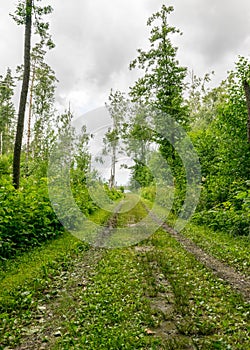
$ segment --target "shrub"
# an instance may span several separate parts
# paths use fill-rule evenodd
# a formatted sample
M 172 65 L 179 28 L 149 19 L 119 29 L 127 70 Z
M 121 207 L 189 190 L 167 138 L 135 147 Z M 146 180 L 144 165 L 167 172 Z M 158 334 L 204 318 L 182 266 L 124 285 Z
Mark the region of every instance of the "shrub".
M 2 177 L 0 181 L 0 258 L 8 258 L 15 255 L 17 251 L 21 251 L 33 246 L 39 245 L 42 242 L 59 235 L 62 231 L 62 227 L 56 216 L 50 203 L 47 191 L 47 179 L 42 179 L 38 182 L 29 179 L 24 181 L 20 190 L 16 191 L 12 185 L 10 179 L 4 178 Z

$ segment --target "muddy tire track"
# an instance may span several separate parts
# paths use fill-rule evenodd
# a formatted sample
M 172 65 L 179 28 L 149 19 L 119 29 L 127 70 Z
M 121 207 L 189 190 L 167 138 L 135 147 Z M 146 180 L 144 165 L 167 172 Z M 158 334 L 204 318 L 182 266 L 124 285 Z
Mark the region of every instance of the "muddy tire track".
M 169 234 L 179 242 L 185 250 L 192 254 L 195 258 L 205 266 L 211 270 L 218 277 L 229 283 L 232 288 L 237 292 L 240 293 L 247 302 L 250 302 L 250 276 L 246 276 L 236 271 L 236 270 L 217 259 L 213 256 L 207 253 L 199 247 L 192 241 L 184 236 L 179 232 L 173 229 L 172 227 L 165 223 L 162 223 L 155 213 L 154 213 L 143 203 L 144 207 L 155 221 L 160 224 L 162 229 Z
M 90 248 L 86 253 L 81 255 L 75 259 L 73 268 L 65 272 L 54 280 L 48 292 L 53 294 L 54 291 L 60 291 L 55 298 L 50 300 L 43 299 L 39 301 L 37 309 L 33 313 L 32 318 L 27 326 L 23 327 L 21 337 L 17 346 L 13 347 L 6 347 L 6 349 L 13 350 L 33 350 L 51 349 L 59 336 L 60 338 L 64 332 L 63 325 L 71 317 L 72 313 L 76 312 L 79 303 L 78 296 L 79 291 L 84 290 L 87 286 L 95 272 L 96 268 L 104 253 L 104 250 L 100 249 Z
M 155 319 L 157 324 L 156 326 L 146 330 L 149 335 L 155 336 L 161 338 L 164 346 L 159 349 L 176 349 L 175 344 L 178 343 L 182 350 L 195 350 L 196 348 L 193 343 L 192 337 L 183 334 L 179 332 L 177 325 L 178 318 L 182 316 L 176 313 L 175 296 L 171 284 L 161 270 L 154 256 L 158 254 L 158 250 L 153 245 L 145 246 L 140 245 L 133 248 L 142 262 L 144 257 L 149 257 L 151 258 L 144 263 L 149 264 L 155 283 L 154 287 L 145 290 L 145 294 L 150 303 L 150 307 L 152 311 L 152 314 Z M 153 294 L 151 290 L 149 290 L 153 288 Z
M 112 230 L 117 226 L 118 214 L 124 202 L 123 199 L 115 208 L 112 215 L 107 221 L 103 228 L 98 234 L 93 245 L 96 247 L 106 247 L 106 244 L 109 240 L 112 234 Z
M 122 200 L 116 207 L 112 215 L 108 220 L 96 239 L 95 245 L 86 252 L 77 257 L 74 262 L 74 266 L 70 270 L 66 271 L 55 279 L 47 292 L 52 294 L 57 291 L 61 290 L 53 300 L 41 300 L 38 304 L 37 310 L 35 310 L 28 325 L 24 326 L 22 332 L 20 340 L 18 345 L 12 348 L 7 348 L 10 350 L 50 349 L 56 341 L 63 333 L 63 325 L 78 308 L 78 292 L 86 289 L 94 274 L 98 264 L 105 253 L 105 249 L 101 248 L 110 237 L 112 233 L 112 229 L 116 227 L 118 214 L 123 204 Z

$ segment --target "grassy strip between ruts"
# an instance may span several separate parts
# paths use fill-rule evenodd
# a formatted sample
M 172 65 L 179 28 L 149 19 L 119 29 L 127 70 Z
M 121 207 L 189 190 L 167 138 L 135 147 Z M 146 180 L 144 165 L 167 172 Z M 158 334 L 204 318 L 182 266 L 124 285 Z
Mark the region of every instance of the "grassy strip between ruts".
M 91 282 L 87 286 L 86 290 L 78 292 L 78 312 L 72 316 L 71 320 L 64 325 L 64 333 L 52 349 L 106 349 L 112 350 L 123 349 L 160 349 L 161 339 L 149 336 L 146 331 L 148 328 L 153 326 L 155 321 L 152 316 L 149 302 L 144 293 L 144 289 L 147 278 L 143 264 L 138 260 L 135 252 L 131 249 L 115 249 L 107 252 L 104 257 L 99 263 L 95 274 Z
M 236 270 L 248 276 L 250 275 L 250 236 L 237 236 L 221 231 L 214 231 L 208 227 L 198 225 L 190 221 L 181 232 L 182 235 L 188 238 L 207 253 L 210 254 L 221 261 L 232 267 Z M 171 214 L 167 218 L 167 224 L 173 227 L 177 217 Z M 156 216 L 158 213 L 163 216 L 167 210 L 162 206 L 156 205 Z M 152 203 L 147 200 L 143 199 L 144 203 L 148 206 Z
M 149 259 L 156 260 L 160 268 L 171 284 L 175 296 L 176 320 L 176 325 L 179 332 L 192 337 L 194 343 L 197 349 L 240 349 L 244 350 L 249 348 L 249 339 L 250 335 L 249 320 L 250 311 L 249 306 L 239 295 L 232 291 L 229 285 L 220 279 L 216 277 L 200 263 L 189 253 L 184 250 L 176 240 L 169 235 L 164 230 L 160 230 L 152 237 L 152 244 L 156 247 L 156 251 L 146 253 Z
M 148 214 L 145 208 L 142 204 L 141 200 L 139 196 L 135 194 L 128 194 L 126 197 L 126 201 L 124 201 L 123 208 L 122 206 L 123 212 L 118 215 L 117 222 L 117 227 L 125 227 L 126 225 L 135 224 L 141 220 L 148 215 Z
M 151 239 L 143 242 L 139 251 L 133 248 L 108 250 L 97 265 L 94 273 L 88 284 L 75 290 L 73 299 L 75 303 L 74 312 L 69 312 L 66 319 L 60 324 L 60 336 L 49 343 L 49 339 L 45 339 L 48 345 L 47 349 L 183 349 L 247 349 L 249 345 L 249 331 L 248 327 L 249 315 L 249 306 L 224 282 L 217 278 L 193 257 L 182 248 L 180 244 L 163 230 L 158 230 Z M 2 286 L 9 290 L 2 301 L 4 326 L 3 335 L 10 345 L 18 343 L 20 327 L 30 323 L 33 309 L 36 309 L 39 299 L 43 298 L 45 303 L 55 296 L 56 290 L 53 286 L 53 277 L 60 274 L 63 269 L 71 269 L 75 262 L 74 257 L 86 254 L 81 251 L 89 248 L 71 236 L 67 235 L 62 238 L 61 247 L 52 247 L 58 240 L 49 244 L 30 256 L 32 263 L 28 260 L 17 263 L 19 273 L 12 274 L 12 283 L 2 281 Z M 169 335 L 165 340 L 153 335 L 159 324 L 159 320 L 150 306 L 150 302 L 147 296 L 150 288 L 150 295 L 157 294 L 158 287 L 152 272 L 151 264 L 156 262 L 173 288 L 175 306 L 174 313 L 164 317 L 172 317 L 179 334 Z M 125 224 L 129 217 L 136 221 L 145 214 L 139 203 L 137 208 L 119 215 L 120 224 Z M 192 340 L 193 347 L 185 347 L 181 334 Z M 53 251 L 47 263 L 40 262 L 51 250 Z M 27 279 L 19 279 L 25 266 Z M 63 309 L 58 306 L 58 319 Z M 6 275 L 9 275 L 12 269 L 10 267 Z M 40 264 L 40 268 L 36 267 L 36 263 Z M 153 249 L 144 249 L 145 246 Z

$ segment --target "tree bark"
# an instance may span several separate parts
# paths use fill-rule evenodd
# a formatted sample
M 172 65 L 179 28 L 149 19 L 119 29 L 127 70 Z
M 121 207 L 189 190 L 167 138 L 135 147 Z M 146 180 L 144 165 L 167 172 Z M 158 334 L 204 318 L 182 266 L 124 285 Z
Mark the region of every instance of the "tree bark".
M 3 132 L 0 132 L 0 154 L 2 157 L 3 151 Z
M 245 80 L 244 82 L 243 80 L 243 85 L 245 93 L 246 99 L 247 108 L 248 112 L 247 127 L 247 139 L 250 144 L 250 87 L 249 83 Z
M 113 146 L 112 149 L 112 158 L 111 171 L 110 184 L 110 188 L 113 188 L 115 185 L 115 179 L 116 163 L 116 146 Z
M 24 70 L 23 77 L 22 86 L 19 105 L 18 118 L 16 133 L 15 143 L 14 147 L 13 170 L 13 184 L 16 189 L 18 189 L 20 184 L 20 171 L 21 151 L 23 135 L 25 114 L 26 105 L 29 86 L 30 72 L 31 43 L 32 21 L 32 16 L 33 0 L 26 0 L 26 7 L 25 30 L 24 53 Z
M 33 93 L 35 78 L 35 73 L 36 67 L 34 62 L 34 64 L 33 71 L 31 81 L 30 92 L 29 101 L 29 105 L 28 122 L 27 139 L 27 158 L 26 156 L 27 162 L 27 169 L 29 165 L 29 163 L 30 148 L 31 132 L 31 122 L 32 116 L 33 98 Z

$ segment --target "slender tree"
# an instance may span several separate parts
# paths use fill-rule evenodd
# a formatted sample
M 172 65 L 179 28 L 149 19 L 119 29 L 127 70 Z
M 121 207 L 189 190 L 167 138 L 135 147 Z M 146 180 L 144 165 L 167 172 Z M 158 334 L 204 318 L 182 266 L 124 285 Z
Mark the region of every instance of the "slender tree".
M 28 91 L 29 87 L 30 71 L 30 64 L 31 42 L 32 26 L 32 22 L 33 0 L 26 0 L 25 11 L 25 29 L 24 52 L 24 70 L 23 77 L 22 86 L 19 105 L 17 126 L 15 142 L 14 150 L 13 165 L 13 183 L 16 189 L 20 188 L 19 187 L 20 181 L 20 169 L 21 151 L 23 134 L 24 126 L 25 113 Z M 20 7 L 17 9 L 20 11 Z
M 13 136 L 15 120 L 15 110 L 14 105 L 12 99 L 14 92 L 14 86 L 15 86 L 13 77 L 12 76 L 11 71 L 8 67 L 7 72 L 5 77 L 0 77 L 0 155 L 8 153 L 11 149 L 13 144 Z
M 150 44 L 150 49 L 146 51 L 139 49 L 137 58 L 131 62 L 130 69 L 138 68 L 144 71 L 144 75 L 131 87 L 130 94 L 133 101 L 141 101 L 155 108 L 154 118 L 155 130 L 154 141 L 160 145 L 164 156 L 170 158 L 174 161 L 175 157 L 174 147 L 173 146 L 178 138 L 176 123 L 182 124 L 184 127 L 187 122 L 187 111 L 184 106 L 183 91 L 185 87 L 184 79 L 186 75 L 186 68 L 180 66 L 176 57 L 177 49 L 172 43 L 169 36 L 181 32 L 168 24 L 168 17 L 174 8 L 163 5 L 161 10 L 152 15 L 148 20 L 147 24 L 151 29 L 149 40 Z
M 247 140 L 249 144 L 250 142 L 250 63 L 248 59 L 242 56 L 240 56 L 238 61 L 236 64 L 237 69 L 236 73 L 236 77 L 241 81 L 243 88 L 245 96 L 246 101 L 247 113 Z
M 247 108 L 248 112 L 247 127 L 247 136 L 249 144 L 250 142 L 250 86 L 247 80 L 244 80 L 243 83 L 244 90 L 245 92 Z
M 25 25 L 24 50 L 24 59 L 21 94 L 19 104 L 18 117 L 14 149 L 13 166 L 13 183 L 16 189 L 19 189 L 20 179 L 20 171 L 21 153 L 24 125 L 25 113 L 29 87 L 31 64 L 31 47 L 32 25 L 34 21 L 35 34 L 38 34 L 42 40 L 46 43 L 46 46 L 51 47 L 54 45 L 48 32 L 49 24 L 45 22 L 43 22 L 42 17 L 44 14 L 48 14 L 52 12 L 52 6 L 35 6 L 33 0 L 20 0 L 14 15 L 11 15 L 18 25 Z
M 55 125 L 55 110 L 54 106 L 55 96 L 55 92 L 56 84 L 57 80 L 54 72 L 49 65 L 43 62 L 36 69 L 36 75 L 34 84 L 33 99 L 33 114 L 35 118 L 34 129 L 34 135 L 33 146 L 34 156 L 42 159 L 43 160 L 47 159 L 49 150 L 51 145 L 50 144 L 54 140 L 53 129 L 53 122 Z
M 177 119 L 184 121 L 185 114 L 183 112 L 183 98 L 182 94 L 184 86 L 184 79 L 186 75 L 186 68 L 180 66 L 176 58 L 177 48 L 173 46 L 169 37 L 172 34 L 180 33 L 180 31 L 168 24 L 168 15 L 173 11 L 173 7 L 167 7 L 163 5 L 160 11 L 152 15 L 148 20 L 147 25 L 152 27 L 151 34 L 149 39 L 150 43 L 150 48 L 147 52 L 141 49 L 137 50 L 139 54 L 137 58 L 131 62 L 130 69 L 138 68 L 144 71 L 144 76 L 138 79 L 134 86 L 131 87 L 130 94 L 134 100 L 141 100 L 145 102 L 149 102 L 154 105 L 157 109 Z
M 27 158 L 27 165 L 28 163 L 30 154 L 31 132 L 31 128 L 33 109 L 34 88 L 35 84 L 37 67 L 41 61 L 42 62 L 43 62 L 46 52 L 43 47 L 44 45 L 44 40 L 42 40 L 34 46 L 31 53 L 31 78 L 29 90 L 29 101 L 28 120 L 27 141 Z M 19 67 L 22 71 L 22 66 L 21 68 Z
M 127 106 L 127 102 L 123 94 L 119 91 L 112 92 L 112 89 L 109 98 L 109 102 L 106 106 L 109 112 L 112 119 L 113 125 L 108 131 L 105 135 L 104 140 L 104 147 L 103 154 L 108 155 L 106 154 L 111 154 L 111 169 L 109 183 L 110 188 L 114 187 L 115 183 L 117 157 L 119 150 L 119 145 L 121 138 L 121 133 L 122 125 L 124 121 Z

